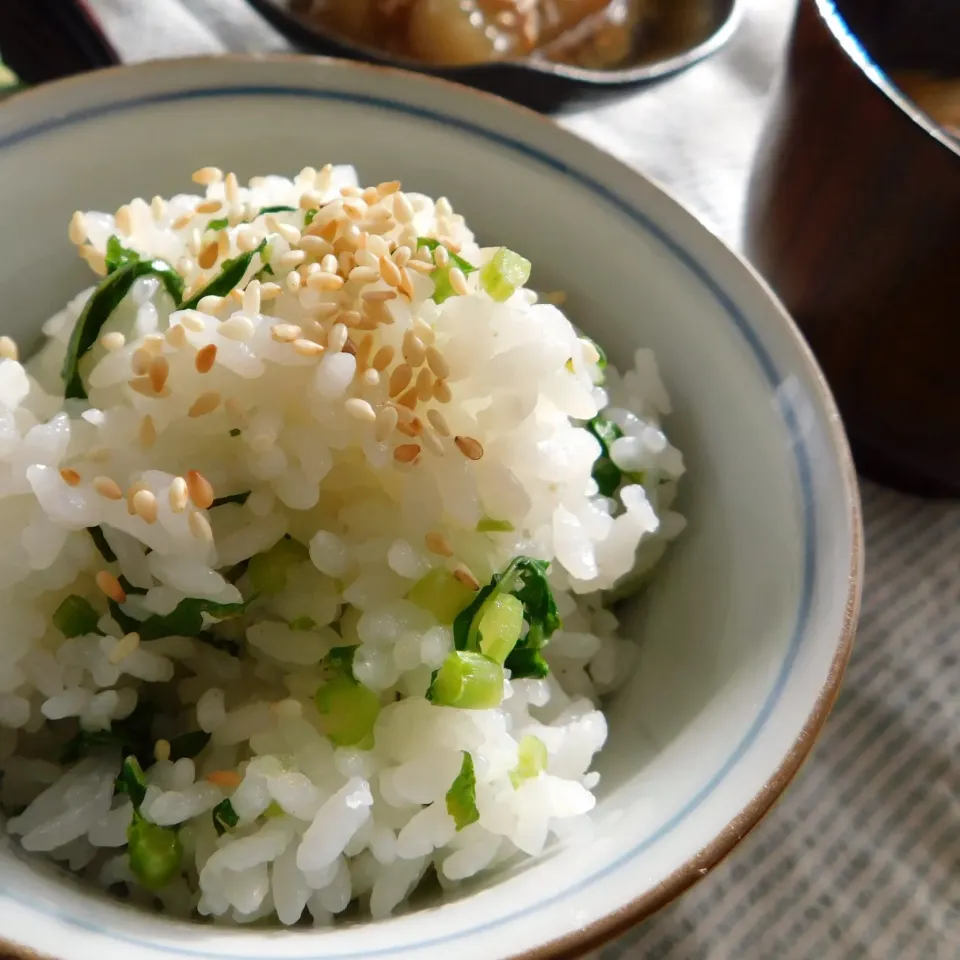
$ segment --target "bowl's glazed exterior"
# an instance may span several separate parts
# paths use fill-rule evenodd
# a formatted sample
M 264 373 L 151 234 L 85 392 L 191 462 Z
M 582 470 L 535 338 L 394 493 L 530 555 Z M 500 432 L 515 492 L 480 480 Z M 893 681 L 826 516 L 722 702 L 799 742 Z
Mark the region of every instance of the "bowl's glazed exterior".
M 859 468 L 879 479 L 921 494 L 960 494 L 960 316 L 957 291 L 960 244 L 960 148 L 895 88 L 871 57 L 874 52 L 888 68 L 960 69 L 960 17 L 950 3 L 878 3 L 872 0 L 801 0 L 785 69 L 776 92 L 750 186 L 745 242 L 748 256 L 771 283 L 812 345 L 838 401 Z

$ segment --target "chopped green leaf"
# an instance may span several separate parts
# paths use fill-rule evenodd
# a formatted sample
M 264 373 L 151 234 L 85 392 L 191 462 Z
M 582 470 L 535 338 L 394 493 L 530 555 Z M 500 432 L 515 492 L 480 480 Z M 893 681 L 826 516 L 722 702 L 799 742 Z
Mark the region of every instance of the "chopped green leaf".
M 100 616 L 86 599 L 77 595 L 71 595 L 65 598 L 54 613 L 52 619 L 54 625 L 67 639 L 88 634 L 98 632 L 97 626 Z
M 536 778 L 541 773 L 545 771 L 548 763 L 548 752 L 545 744 L 537 736 L 527 735 L 522 738 L 518 746 L 518 761 L 516 766 L 509 776 L 515 790 L 525 781 Z
M 218 231 L 228 227 L 229 225 L 229 218 L 225 217 L 212 219 L 208 223 L 206 228 L 207 230 Z
M 274 819 L 282 816 L 286 813 L 281 806 L 276 801 L 272 801 L 263 813 L 262 816 L 266 819 Z
M 170 760 L 175 762 L 185 758 L 192 759 L 199 755 L 209 742 L 211 735 L 204 731 L 193 731 L 174 738 L 170 742 Z
M 448 250 L 450 264 L 436 269 L 431 276 L 434 282 L 433 301 L 439 304 L 444 302 L 451 297 L 456 295 L 449 278 L 451 266 L 457 266 L 465 276 L 476 271 L 476 267 L 458 255 Z M 432 238 L 419 237 L 416 242 L 417 248 L 426 247 L 433 252 L 443 244 Z
M 199 303 L 204 297 L 213 296 L 223 297 L 228 295 L 241 281 L 247 272 L 255 256 L 264 252 L 268 242 L 264 239 L 255 250 L 243 253 L 234 258 L 224 261 L 220 273 L 190 300 L 181 304 L 181 309 L 195 309 Z
M 319 212 L 319 209 L 315 208 L 311 208 L 305 212 L 304 221 L 304 227 L 309 226 L 313 221 Z
M 143 642 L 170 636 L 196 637 L 204 640 L 205 629 L 204 614 L 217 620 L 231 619 L 242 615 L 255 597 L 239 603 L 221 603 L 199 598 L 187 598 L 181 601 L 171 613 L 166 615 L 154 615 L 141 622 L 129 618 L 119 607 L 110 606 L 115 619 L 118 612 L 129 623 L 133 623 L 130 628 L 118 620 L 122 629 L 137 632 Z
M 211 505 L 211 508 L 233 503 L 241 505 L 245 504 L 250 495 L 250 490 L 237 494 L 221 497 L 214 500 Z
M 320 663 L 331 676 L 348 676 L 351 680 L 355 680 L 352 670 L 357 646 L 339 646 L 331 649 Z
M 102 530 L 99 526 L 88 527 L 87 530 L 93 540 L 96 547 L 107 563 L 111 563 L 116 562 L 117 558 L 107 542 Z
M 218 836 L 222 836 L 226 831 L 237 826 L 239 818 L 229 799 L 225 799 L 216 805 L 212 812 L 212 818 Z
M 588 422 L 587 428 L 600 442 L 604 456 L 610 456 L 610 449 L 617 440 L 623 437 L 623 432 L 616 423 L 603 417 L 599 416 Z
M 330 740 L 337 746 L 356 746 L 368 748 L 373 746 L 373 729 L 381 708 L 379 695 L 356 681 L 351 670 L 349 674 L 344 673 L 332 678 L 317 689 L 314 698 L 316 707 L 322 718 L 324 731 Z
M 122 267 L 140 260 L 140 254 L 129 248 L 124 247 L 117 236 L 113 235 L 108 240 L 106 246 L 105 261 L 108 274 L 113 272 Z
M 131 870 L 143 886 L 151 890 L 161 889 L 173 880 L 179 873 L 183 851 L 180 839 L 175 830 L 148 822 L 136 813 L 127 831 L 129 861 Z
M 549 666 L 539 650 L 535 648 L 518 645 L 509 655 L 505 663 L 506 668 L 510 670 L 512 679 L 521 679 L 528 678 L 543 679 L 549 675 Z
M 179 306 L 183 291 L 183 280 L 165 261 L 151 259 L 131 262 L 119 267 L 102 279 L 91 295 L 75 325 L 69 341 L 62 369 L 66 399 L 86 399 L 87 394 L 79 372 L 79 362 L 95 344 L 104 325 L 130 290 L 137 278 L 153 274 L 161 280 L 175 303 Z
M 408 593 L 407 598 L 413 603 L 431 613 L 440 624 L 451 624 L 460 612 L 470 605 L 477 594 L 459 581 L 446 568 L 436 567 L 415 583 Z
M 622 473 L 610 459 L 601 456 L 595 463 L 592 473 L 593 479 L 597 484 L 600 494 L 606 497 L 613 497 L 621 484 L 622 478 Z
M 272 213 L 289 212 L 296 212 L 296 208 L 290 206 L 280 205 L 276 205 L 274 206 L 269 206 L 261 208 L 256 216 L 257 217 Z
M 452 263 L 461 269 L 465 275 L 475 272 L 478 268 L 448 249 L 449 256 Z M 416 241 L 418 250 L 422 247 L 426 247 L 432 252 L 442 245 L 438 240 L 431 238 L 418 237 Z
M 289 623 L 290 628 L 295 631 L 311 631 L 317 628 L 316 622 L 310 616 L 304 616 L 293 619 Z
M 104 731 L 86 731 L 82 730 L 63 746 L 59 759 L 61 764 L 69 766 L 100 747 L 107 747 L 116 745 L 117 741 L 116 737 L 110 730 Z
M 450 654 L 436 673 L 427 694 L 427 699 L 438 705 L 469 709 L 489 709 L 499 706 L 502 701 L 504 676 L 502 666 L 479 653 L 457 650 Z
M 463 759 L 460 772 L 453 782 L 446 794 L 446 807 L 449 814 L 453 818 L 458 832 L 471 824 L 476 822 L 481 818 L 476 803 L 476 782 L 474 765 L 471 754 L 463 751 Z
M 590 339 L 590 343 L 592 344 L 598 355 L 597 367 L 602 371 L 606 369 L 608 365 L 607 355 L 601 346 L 594 340 Z
M 487 517 L 483 517 L 477 524 L 476 528 L 477 532 L 515 532 L 515 527 L 510 521 L 502 520 L 497 520 Z
M 264 278 L 275 275 L 275 272 L 270 264 L 266 263 L 261 270 L 256 273 L 254 278 L 261 282 L 264 282 Z
M 241 435 L 241 430 L 237 428 L 232 428 L 229 432 L 229 437 L 234 438 Z
M 60 759 L 62 764 L 70 764 L 99 748 L 108 747 L 118 748 L 125 755 L 132 755 L 142 763 L 148 764 L 152 762 L 154 742 L 152 736 L 152 728 L 154 713 L 153 706 L 142 700 L 128 717 L 118 720 L 114 720 L 109 730 L 92 731 L 82 730 L 64 746 Z
M 479 624 L 479 648 L 483 654 L 498 663 L 503 664 L 519 640 L 524 620 L 524 606 L 518 598 L 509 594 L 501 594 L 484 605 Z
M 268 550 L 251 557 L 247 572 L 251 584 L 257 592 L 267 595 L 280 594 L 285 588 L 289 570 L 309 560 L 309 549 L 299 542 L 289 537 L 284 537 Z
M 124 759 L 121 770 L 116 782 L 116 791 L 120 793 L 126 793 L 130 798 L 135 810 L 139 810 L 146 793 L 147 781 L 137 757 L 132 755 Z
M 481 270 L 480 277 L 481 286 L 494 301 L 503 302 L 507 300 L 530 279 L 531 262 L 505 247 L 501 247 Z

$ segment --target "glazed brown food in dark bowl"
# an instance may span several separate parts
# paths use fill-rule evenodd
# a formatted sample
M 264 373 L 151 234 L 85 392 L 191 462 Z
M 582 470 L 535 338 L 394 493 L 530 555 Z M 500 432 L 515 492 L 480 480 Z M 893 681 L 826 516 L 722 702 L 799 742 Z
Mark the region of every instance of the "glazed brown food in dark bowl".
M 552 109 L 570 102 L 606 97 L 670 75 L 717 51 L 732 34 L 743 0 L 249 0 L 272 24 L 305 49 L 417 69 L 476 86 L 540 109 Z
M 755 163 L 748 201 L 745 241 L 747 253 L 790 309 L 821 363 L 837 399 L 860 469 L 882 481 L 924 495 L 960 495 L 960 384 L 956 364 L 960 343 L 956 304 L 956 265 L 960 260 L 960 143 L 955 139 L 960 92 L 960 13 L 954 0 L 801 0 L 784 71 Z

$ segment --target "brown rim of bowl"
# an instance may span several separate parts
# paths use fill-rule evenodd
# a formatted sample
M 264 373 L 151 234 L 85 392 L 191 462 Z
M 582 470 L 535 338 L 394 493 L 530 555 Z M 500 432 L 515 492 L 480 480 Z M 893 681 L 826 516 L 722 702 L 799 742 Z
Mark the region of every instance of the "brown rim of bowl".
M 763 290 L 780 315 L 819 390 L 828 419 L 828 428 L 840 463 L 852 524 L 847 599 L 837 647 L 825 682 L 806 721 L 789 752 L 766 784 L 714 840 L 650 891 L 578 931 L 513 956 L 511 960 L 571 960 L 619 936 L 669 904 L 713 869 L 754 829 L 780 797 L 811 752 L 835 702 L 851 652 L 859 615 L 863 574 L 863 535 L 860 493 L 852 456 L 833 395 L 810 349 L 797 326 L 767 282 L 744 258 L 718 239 L 715 231 L 689 210 L 657 180 L 639 172 L 589 142 L 567 134 L 598 155 L 650 181 L 722 244 L 724 250 Z M 104 68 L 12 94 L 7 102 L 30 97 L 49 87 L 81 83 L 91 76 L 133 70 L 140 72 L 206 62 L 216 63 L 225 60 L 242 63 L 281 62 L 333 64 L 341 68 L 401 76 L 453 89 L 464 95 L 484 98 L 523 115 L 526 120 L 562 130 L 554 120 L 499 96 L 436 76 L 384 65 L 327 57 L 288 53 L 189 57 Z M 14 960 L 57 960 L 1 938 L 0 949 Z M 829 3 L 833 0 L 815 0 L 819 3 Z
M 823 25 L 839 48 L 860 70 L 875 87 L 925 132 L 956 156 L 960 156 L 960 141 L 952 137 L 897 86 L 885 69 L 880 66 L 852 32 L 838 5 L 838 0 L 803 0 L 812 3 Z

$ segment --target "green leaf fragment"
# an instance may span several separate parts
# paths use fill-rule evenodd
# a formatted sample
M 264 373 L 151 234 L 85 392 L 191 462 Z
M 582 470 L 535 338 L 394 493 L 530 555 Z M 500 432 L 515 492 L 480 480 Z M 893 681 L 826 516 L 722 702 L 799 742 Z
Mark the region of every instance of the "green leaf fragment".
M 231 619 L 242 615 L 255 597 L 251 597 L 247 600 L 239 603 L 223 603 L 197 598 L 187 598 L 181 601 L 171 613 L 166 615 L 154 615 L 136 625 L 135 630 L 139 633 L 141 641 L 148 641 L 170 636 L 200 637 L 205 631 L 204 614 L 217 620 Z
M 213 823 L 218 836 L 222 836 L 226 831 L 237 826 L 239 818 L 229 799 L 225 799 L 216 805 L 212 812 Z
M 234 438 L 241 435 L 241 430 L 237 428 L 232 428 L 229 432 L 229 437 Z
M 549 665 L 538 649 L 530 647 L 519 646 L 510 653 L 505 663 L 506 668 L 510 670 L 512 679 L 543 679 L 549 675 Z
M 605 457 L 601 457 L 595 462 L 592 474 L 594 480 L 597 484 L 600 494 L 609 498 L 613 497 L 619 488 L 622 481 L 622 473 L 612 461 Z
M 498 663 L 503 664 L 520 638 L 524 620 L 524 606 L 518 598 L 509 594 L 501 594 L 490 602 L 484 605 L 479 623 L 479 649 L 486 656 Z
M 136 279 L 149 275 L 157 276 L 162 282 L 175 303 L 179 305 L 183 292 L 183 280 L 165 261 L 149 259 L 129 262 L 119 267 L 102 279 L 91 295 L 73 329 L 68 345 L 62 369 L 66 399 L 86 399 L 87 394 L 79 372 L 79 362 L 95 345 L 102 329 L 113 312 L 128 293 Z
M 131 263 L 135 263 L 141 259 L 140 254 L 134 250 L 123 246 L 119 238 L 114 234 L 108 240 L 106 246 L 105 261 L 108 274 Z
M 304 227 L 309 226 L 313 221 L 319 212 L 319 208 L 312 208 L 305 211 L 304 222 Z
M 181 304 L 181 309 L 195 309 L 201 300 L 208 296 L 224 297 L 228 295 L 241 281 L 248 270 L 255 256 L 263 253 L 267 246 L 267 241 L 263 240 L 255 250 L 243 253 L 234 258 L 224 261 L 219 274 L 190 300 Z
M 99 748 L 112 747 L 126 755 L 134 756 L 142 765 L 152 763 L 154 742 L 152 735 L 154 708 L 148 703 L 141 700 L 128 717 L 113 721 L 109 730 L 88 731 L 83 729 L 63 747 L 59 762 L 69 765 Z
M 99 552 L 107 563 L 111 563 L 116 562 L 117 558 L 108 543 L 102 530 L 99 526 L 86 528 Z
M 251 584 L 258 593 L 273 595 L 281 593 L 285 588 L 289 570 L 309 560 L 309 549 L 300 542 L 289 537 L 284 537 L 268 550 L 251 558 L 247 572 Z
M 258 217 L 266 214 L 286 212 L 296 212 L 296 208 L 285 205 L 277 205 L 273 206 L 269 206 L 261 208 L 256 216 Z
M 125 758 L 116 782 L 116 792 L 121 793 L 126 793 L 130 798 L 135 810 L 139 810 L 146 793 L 147 782 L 140 763 L 135 755 L 130 755 Z
M 520 287 L 524 286 L 529 279 L 531 271 L 531 262 L 505 247 L 501 247 L 481 270 L 480 275 L 481 286 L 494 301 L 503 302 L 509 299 Z
M 484 517 L 477 523 L 476 532 L 515 532 L 515 527 L 510 521 L 502 520 L 496 520 L 488 517 Z
M 449 814 L 453 818 L 458 832 L 473 823 L 479 821 L 480 815 L 476 803 L 476 780 L 473 760 L 470 752 L 464 752 L 461 769 L 446 794 L 446 807 Z
M 320 663 L 331 676 L 345 675 L 354 680 L 352 669 L 357 646 L 339 646 L 331 649 Z
M 489 709 L 499 706 L 502 701 L 504 676 L 502 666 L 480 653 L 459 650 L 450 654 L 435 675 L 427 694 L 427 699 L 438 705 L 467 709 Z
M 511 783 L 515 789 L 528 780 L 533 779 L 546 770 L 548 759 L 548 752 L 545 744 L 537 736 L 527 735 L 522 738 L 518 746 L 518 761 L 516 766 L 510 774 Z
M 169 883 L 179 874 L 183 852 L 182 844 L 176 830 L 150 823 L 135 813 L 127 832 L 129 862 L 131 870 L 143 886 L 151 890 L 161 889 Z
M 199 755 L 209 742 L 211 738 L 210 734 L 204 731 L 193 731 L 174 738 L 170 741 L 170 760 L 175 762 L 181 759 L 192 759 Z
M 440 624 L 452 624 L 459 613 L 471 604 L 477 594 L 460 582 L 446 568 L 438 567 L 432 570 L 413 585 L 406 598 L 411 602 L 431 613 Z
M 235 494 L 218 498 L 211 503 L 211 508 L 233 503 L 234 504 L 244 505 L 249 497 L 251 492 L 247 491 Z
M 457 266 L 465 276 L 477 271 L 476 267 L 458 255 L 448 250 L 450 263 L 446 266 L 437 268 L 431 276 L 434 282 L 433 301 L 439 304 L 456 295 L 449 278 L 451 267 Z M 418 249 L 425 247 L 433 252 L 442 245 L 439 241 L 432 238 L 419 237 L 416 242 Z
M 342 674 L 329 680 L 316 691 L 314 701 L 323 723 L 323 729 L 329 739 L 337 746 L 356 746 L 368 748 L 373 746 L 373 730 L 381 708 L 379 695 L 356 681 L 351 674 Z
M 207 225 L 206 230 L 218 231 L 228 227 L 229 225 L 229 218 L 225 217 L 210 220 Z
M 66 597 L 54 613 L 52 619 L 54 625 L 67 639 L 92 633 L 99 632 L 97 627 L 100 616 L 86 599 L 77 595 L 71 595 Z
M 308 616 L 302 616 L 291 620 L 288 625 L 293 631 L 311 631 L 316 629 L 318 627 L 314 619 Z

